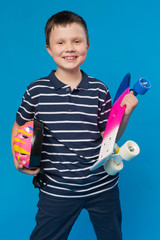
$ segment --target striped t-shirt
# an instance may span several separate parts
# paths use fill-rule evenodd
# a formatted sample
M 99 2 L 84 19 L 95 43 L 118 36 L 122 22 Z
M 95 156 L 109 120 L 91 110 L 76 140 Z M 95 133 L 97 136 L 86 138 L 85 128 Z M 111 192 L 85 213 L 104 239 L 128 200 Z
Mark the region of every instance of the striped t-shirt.
M 114 176 L 110 176 L 105 172 L 103 166 L 93 171 L 90 171 L 90 167 L 97 161 L 102 140 L 101 133 L 105 128 L 111 107 L 111 100 L 108 88 L 100 81 L 94 78 L 87 76 L 82 70 L 82 79 L 78 86 L 72 90 L 69 85 L 66 85 L 57 79 L 53 70 L 49 76 L 35 81 L 28 86 L 23 98 L 22 103 L 17 112 L 16 120 L 19 125 L 23 125 L 27 121 L 33 120 L 34 118 L 44 123 L 44 132 L 42 150 L 41 164 L 48 181 L 48 183 L 43 185 L 40 190 L 45 193 L 51 196 L 58 197 L 74 198 L 91 196 L 108 190 L 114 187 L 118 182 L 118 175 Z

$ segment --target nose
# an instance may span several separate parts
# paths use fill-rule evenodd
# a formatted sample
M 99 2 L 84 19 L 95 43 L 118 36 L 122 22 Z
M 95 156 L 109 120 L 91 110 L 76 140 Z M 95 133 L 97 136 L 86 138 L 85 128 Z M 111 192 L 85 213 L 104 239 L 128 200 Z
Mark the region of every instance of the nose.
M 66 50 L 65 48 L 66 52 L 74 52 L 75 50 L 73 44 L 71 42 L 67 42 L 66 45 Z

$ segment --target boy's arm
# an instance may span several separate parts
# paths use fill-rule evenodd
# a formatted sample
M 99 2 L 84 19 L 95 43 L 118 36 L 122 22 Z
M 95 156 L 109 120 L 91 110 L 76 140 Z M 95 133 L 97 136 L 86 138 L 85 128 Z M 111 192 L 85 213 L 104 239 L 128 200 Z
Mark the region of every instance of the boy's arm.
M 13 143 L 15 135 L 16 135 L 19 128 L 20 126 L 16 123 L 18 122 L 15 122 L 12 129 L 11 142 L 12 156 L 13 154 L 14 163 L 17 170 L 23 173 L 25 173 L 31 175 L 36 175 L 40 170 L 39 168 L 35 170 L 31 170 L 24 167 L 23 166 L 23 165 L 18 162 L 15 158 L 15 154 L 13 148 Z
M 138 103 L 138 99 L 133 95 L 133 91 L 130 91 L 130 93 L 126 95 L 125 96 L 122 101 L 121 103 L 121 107 L 123 107 L 125 104 L 126 106 L 125 112 L 119 129 L 117 136 L 116 141 L 116 142 L 121 138 L 126 128 L 129 121 L 130 117 L 132 113 L 136 107 Z M 101 132 L 102 138 L 104 134 L 104 133 L 105 132 Z

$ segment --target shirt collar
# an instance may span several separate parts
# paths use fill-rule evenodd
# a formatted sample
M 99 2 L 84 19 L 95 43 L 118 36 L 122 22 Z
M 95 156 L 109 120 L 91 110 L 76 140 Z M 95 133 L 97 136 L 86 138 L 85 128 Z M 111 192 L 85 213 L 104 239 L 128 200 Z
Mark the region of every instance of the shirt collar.
M 49 78 L 50 80 L 55 89 L 57 90 L 65 86 L 67 86 L 59 80 L 55 75 L 55 70 L 54 70 L 50 73 Z
M 55 75 L 55 70 L 54 70 L 50 73 L 49 78 L 50 80 L 55 89 L 57 90 L 61 88 L 66 86 L 65 84 L 58 79 Z M 78 86 L 74 89 L 88 89 L 89 85 L 88 77 L 86 73 L 85 72 L 81 70 L 82 74 L 82 79 Z
M 88 89 L 89 87 L 89 83 L 87 74 L 83 71 L 81 70 L 82 75 L 82 79 L 78 86 L 77 85 L 76 89 Z

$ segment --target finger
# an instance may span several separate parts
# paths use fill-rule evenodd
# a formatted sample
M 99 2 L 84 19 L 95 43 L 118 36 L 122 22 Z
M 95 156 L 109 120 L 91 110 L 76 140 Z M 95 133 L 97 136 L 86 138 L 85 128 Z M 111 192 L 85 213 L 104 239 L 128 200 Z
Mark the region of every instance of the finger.
M 24 168 L 23 170 L 23 174 L 24 173 L 31 175 L 35 175 L 39 173 L 40 169 L 41 168 L 36 169 L 36 170 Z
M 23 165 L 22 164 L 18 162 L 17 167 L 17 168 L 20 172 L 23 168 Z
M 130 94 L 134 95 L 134 93 L 132 89 L 129 93 Z
M 39 173 L 40 172 L 40 168 L 34 170 L 30 170 L 33 175 L 35 175 Z
M 125 106 L 127 101 L 127 97 L 125 96 L 122 100 L 120 105 L 121 107 Z
M 120 105 L 122 108 L 125 104 L 125 101 L 123 99 Z
M 29 169 L 25 167 L 21 164 L 19 163 L 17 167 L 17 170 L 21 172 L 22 173 L 28 174 L 31 175 L 35 175 L 39 173 L 40 172 L 40 168 L 34 169 Z
M 133 108 L 138 104 L 138 100 L 133 94 L 133 90 L 131 94 L 130 93 L 126 95 L 125 96 L 122 100 L 121 105 L 122 108 L 125 104 L 126 107 L 133 107 Z
M 40 171 L 40 169 L 32 170 L 28 170 L 27 168 L 26 172 L 27 174 L 32 175 L 37 175 Z

